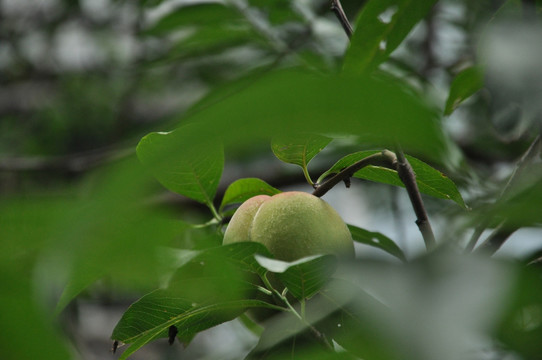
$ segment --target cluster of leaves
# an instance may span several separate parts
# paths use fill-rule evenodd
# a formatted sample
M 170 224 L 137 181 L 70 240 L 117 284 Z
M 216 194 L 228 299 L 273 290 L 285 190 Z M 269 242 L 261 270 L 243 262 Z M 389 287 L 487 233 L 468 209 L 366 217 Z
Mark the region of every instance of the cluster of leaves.
M 164 187 L 207 207 L 209 222 L 195 226 L 167 215 L 140 199 L 148 199 L 151 180 L 134 157 L 111 165 L 64 192 L 65 197 L 13 197 L 0 206 L 0 278 L 4 290 L 0 297 L 1 312 L 0 330 L 0 346 L 6 358 L 33 359 L 51 355 L 57 359 L 70 359 L 68 347 L 34 298 L 37 292 L 42 303 L 47 303 L 49 289 L 64 288 L 56 304 L 56 315 L 100 279 L 112 279 L 118 289 L 152 290 L 129 307 L 111 335 L 117 345 L 127 344 L 120 358 L 127 358 L 149 342 L 163 337 L 189 344 L 196 334 L 237 317 L 258 334 L 258 343 L 246 357 L 250 359 L 277 358 L 452 359 L 512 354 L 525 359 L 536 359 L 540 353 L 542 295 L 539 269 L 504 261 L 493 261 L 483 254 L 465 256 L 458 254 L 464 232 L 476 227 L 476 233 L 495 228 L 494 240 L 525 226 L 539 226 L 542 221 L 537 207 L 542 198 L 539 173 L 524 171 L 541 142 L 535 142 L 502 195 L 490 194 L 491 203 L 474 207 L 470 213 L 454 182 L 429 164 L 447 165 L 446 160 L 460 152 L 441 123 L 446 116 L 453 115 L 485 85 L 482 65 L 465 68 L 452 79 L 447 99 L 440 109 L 429 106 L 423 93 L 408 77 L 421 77 L 392 56 L 417 24 L 422 23 L 437 1 L 388 0 L 367 2 L 357 17 L 350 46 L 339 61 L 325 52 L 325 40 L 310 35 L 311 21 L 302 2 L 248 0 L 245 6 L 238 2 L 186 2 L 152 23 L 144 24 L 140 36 L 151 44 L 156 40 L 167 45 L 140 63 L 138 70 L 182 64 L 214 86 L 234 77 L 238 80 L 216 88 L 179 120 L 179 127 L 167 133 L 153 132 L 144 137 L 136 148 L 139 160 Z M 412 156 L 406 156 L 414 171 L 419 191 L 441 203 L 454 203 L 454 216 L 439 249 L 413 260 L 390 238 L 381 233 L 349 225 L 354 241 L 386 252 L 391 260 L 358 260 L 341 263 L 331 256 L 318 256 L 287 263 L 275 260 L 260 244 L 246 243 L 221 246 L 221 232 L 236 205 L 257 194 L 273 195 L 281 191 L 258 178 L 242 178 L 230 184 L 220 199 L 217 194 L 226 162 L 230 153 L 248 152 L 263 143 L 269 144 L 277 159 L 300 166 L 308 185 L 318 186 L 343 169 L 398 143 Z M 404 186 L 395 170 L 369 165 L 351 176 L 387 185 Z M 311 177 L 308 163 L 325 149 L 340 153 L 339 160 L 316 179 Z M 244 312 L 267 310 L 272 315 L 259 330 Z M 254 67 L 240 55 L 232 59 L 217 55 L 248 48 Z M 166 1 L 141 0 L 140 9 L 155 9 Z M 517 1 L 506 1 L 506 9 L 521 8 Z M 355 139 L 356 152 L 342 150 Z M 29 339 L 35 339 L 38 345 L 28 346 Z M 481 190 L 472 184 L 468 192 Z
M 190 251 L 190 259 L 176 270 L 166 289 L 156 290 L 140 299 L 128 309 L 114 331 L 112 336 L 115 341 L 132 345 L 123 353 L 122 358 L 126 358 L 140 347 L 159 337 L 169 337 L 168 329 L 174 325 L 178 330 L 178 337 L 186 344 L 198 332 L 238 316 L 248 309 L 255 307 L 274 308 L 298 314 L 278 288 L 267 280 L 268 272 L 278 278 L 288 293 L 303 304 L 322 288 L 330 274 L 330 256 L 322 256 L 288 264 L 275 260 L 269 260 L 270 254 L 260 244 L 241 243 L 225 246 L 214 247 L 197 252 Z M 143 138 L 137 148 L 138 157 L 167 189 L 190 198 L 207 206 L 215 218 L 206 225 L 219 226 L 230 211 L 229 207 L 261 194 L 273 195 L 281 192 L 258 178 L 238 179 L 227 188 L 218 209 L 214 205 L 216 192 L 224 164 L 223 149 L 217 136 L 210 132 L 194 147 L 188 140 L 196 137 L 200 138 L 206 131 L 197 124 L 191 124 L 167 133 L 152 133 Z M 314 185 L 309 175 L 308 163 L 331 142 L 333 138 L 308 133 L 294 134 L 273 138 L 271 145 L 274 154 L 282 161 L 300 166 L 310 185 Z M 417 175 L 417 179 L 421 192 L 441 198 L 451 199 L 464 206 L 463 200 L 454 183 L 437 170 L 414 158 L 408 157 Z M 350 230 L 355 241 L 379 248 L 405 262 L 406 257 L 394 241 L 379 233 L 372 232 L 350 225 Z M 396 171 L 383 167 L 371 166 L 353 174 L 353 177 L 402 186 Z M 378 151 L 364 151 L 345 156 L 321 175 L 323 179 Z M 250 272 L 268 287 L 263 289 L 257 282 L 242 277 Z M 273 302 L 273 294 L 283 301 L 281 308 Z M 261 292 L 268 295 L 266 301 L 261 300 Z M 306 322 L 303 309 L 301 319 Z M 175 158 L 167 154 L 179 154 Z
M 360 356 L 364 358 L 396 359 L 406 353 L 408 358 L 460 357 L 472 350 L 454 331 L 463 332 L 466 337 L 495 330 L 503 341 L 513 345 L 528 327 L 508 332 L 510 310 L 502 312 L 509 290 L 496 286 L 502 274 L 508 287 L 515 282 L 507 266 L 480 259 L 463 258 L 440 254 L 406 266 L 403 271 L 415 273 L 401 279 L 397 269 L 387 269 L 392 275 L 375 274 L 380 265 L 339 264 L 347 268 L 333 276 L 335 267 L 327 256 L 303 259 L 290 264 L 270 259 L 266 250 L 255 244 L 241 244 L 213 247 L 194 254 L 194 258 L 177 269 L 166 289 L 153 292 L 131 305 L 113 332 L 113 339 L 131 345 L 120 358 L 125 358 L 146 343 L 159 337 L 171 337 L 170 327 L 177 327 L 181 341 L 187 343 L 198 332 L 238 316 L 250 308 L 261 307 L 283 311 L 267 323 L 258 344 L 246 358 L 268 358 L 288 354 L 297 356 Z M 165 188 L 207 205 L 214 217 L 207 225 L 220 227 L 231 206 L 259 194 L 272 195 L 280 191 L 258 179 L 240 179 L 228 187 L 218 209 L 214 204 L 224 160 L 222 144 L 227 148 L 247 138 L 236 133 L 242 129 L 258 139 L 263 134 L 276 134 L 271 141 L 272 152 L 282 161 L 300 166 L 308 183 L 316 188 L 329 176 L 380 151 L 363 151 L 344 156 L 314 182 L 308 171 L 308 163 L 333 140 L 333 133 L 362 135 L 371 142 L 389 145 L 398 141 L 435 160 L 447 152 L 442 141 L 444 136 L 436 124 L 434 114 L 414 96 L 405 95 L 401 88 L 375 73 L 378 67 L 427 13 L 435 2 L 424 2 L 422 6 L 405 1 L 369 2 L 359 16 L 356 26 L 364 31 L 355 32 L 345 58 L 343 73 L 351 78 L 318 77 L 313 74 L 280 71 L 258 79 L 249 87 L 208 108 L 201 109 L 191 116 L 191 124 L 167 133 L 150 133 L 138 145 L 138 156 Z M 443 269 L 453 269 L 449 277 L 461 279 L 453 294 L 489 284 L 488 291 L 466 298 L 467 304 L 451 304 L 452 310 L 428 309 L 424 315 L 421 304 L 434 300 L 434 281 L 417 279 Z M 454 201 L 465 210 L 466 206 L 454 183 L 440 172 L 414 157 L 406 156 L 416 175 L 419 190 L 426 195 Z M 469 68 L 459 74 L 453 83 L 443 113 L 448 115 L 482 86 L 479 68 Z M 379 233 L 372 232 L 349 225 L 354 240 L 383 250 L 403 261 L 407 258 L 394 241 Z M 394 170 L 377 166 L 370 166 L 354 173 L 353 177 L 399 186 L 403 183 Z M 358 99 L 353 104 L 347 94 L 355 94 L 364 100 L 396 97 L 394 104 L 402 110 L 400 122 L 386 109 Z M 415 324 L 412 314 L 445 324 L 444 336 L 433 339 L 429 325 Z M 382 287 L 388 280 L 401 288 L 420 282 L 423 292 L 412 296 L 401 294 L 395 289 L 388 291 Z M 405 333 L 406 327 L 413 327 L 412 333 L 428 339 L 405 348 L 398 339 L 413 339 Z M 482 303 L 498 298 L 497 304 L 474 316 L 470 300 Z M 300 117 L 310 117 L 311 132 L 307 132 Z M 528 356 L 538 346 L 530 344 L 521 350 Z M 391 20 L 382 21 L 379 16 L 392 9 Z M 280 95 L 287 89 L 298 96 L 294 99 Z M 532 294 L 527 302 L 540 302 L 540 294 Z M 480 271 L 480 277 L 471 283 L 471 271 Z M 235 114 L 235 119 L 220 120 L 222 114 Z M 359 116 L 379 121 L 351 121 Z M 221 285 L 225 282 L 231 285 L 228 292 Z M 400 311 L 399 319 L 391 320 L 396 311 Z M 387 326 L 399 328 L 393 331 L 384 330 Z M 345 352 L 337 353 L 337 343 Z M 172 19 L 166 19 L 161 25 L 166 26 Z M 330 104 L 342 104 L 339 110 Z M 361 282 L 357 273 L 364 273 Z M 454 312 L 462 315 L 452 319 Z

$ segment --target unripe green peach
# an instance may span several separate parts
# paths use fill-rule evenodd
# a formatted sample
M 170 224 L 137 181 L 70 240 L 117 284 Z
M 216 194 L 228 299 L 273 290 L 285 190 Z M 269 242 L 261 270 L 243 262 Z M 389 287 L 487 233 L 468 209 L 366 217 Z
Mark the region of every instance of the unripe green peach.
M 250 231 L 253 219 L 263 202 L 271 197 L 270 196 L 264 195 L 258 195 L 247 200 L 237 209 L 230 222 L 226 230 L 223 243 L 227 244 L 236 242 L 251 241 L 250 236 Z
M 251 198 L 241 205 L 232 218 L 224 236 L 224 244 L 242 241 L 255 241 L 264 244 L 277 259 L 287 261 L 293 261 L 303 257 L 320 254 L 333 254 L 352 257 L 354 253 L 354 247 L 350 232 L 338 213 L 326 201 L 307 193 L 295 191 L 281 193 L 271 197 L 262 195 Z

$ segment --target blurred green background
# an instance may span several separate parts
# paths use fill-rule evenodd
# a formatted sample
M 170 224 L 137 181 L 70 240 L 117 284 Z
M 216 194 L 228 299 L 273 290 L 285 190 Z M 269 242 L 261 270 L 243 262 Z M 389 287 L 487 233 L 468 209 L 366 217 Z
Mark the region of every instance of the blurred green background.
M 172 262 L 164 247 L 196 249 L 220 243 L 211 231 L 194 230 L 190 225 L 210 220 L 206 207 L 164 189 L 143 169 L 134 152 L 139 140 L 150 131 L 169 131 L 188 122 L 201 121 L 226 138 L 225 166 L 215 200 L 218 204 L 228 184 L 242 177 L 259 177 L 276 188 L 309 190 L 300 171 L 275 159 L 268 143 L 271 134 L 303 129 L 334 132 L 338 139 L 310 164 L 315 178 L 349 152 L 386 147 L 388 139 L 379 139 L 380 132 L 397 132 L 408 152 L 441 170 L 457 184 L 471 211 L 438 199 L 424 198 L 439 242 L 463 248 L 478 221 L 506 216 L 515 232 L 495 256 L 508 263 L 501 270 L 509 277 L 508 265 L 536 259 L 542 249 L 540 225 L 540 151 L 523 161 L 519 160 L 540 133 L 540 115 L 542 35 L 536 1 L 470 0 L 441 0 L 378 69 L 376 79 L 341 79 L 348 40 L 326 0 L 265 1 L 261 0 L 201 1 L 163 0 L 0 0 L 0 359 L 104 359 L 119 356 L 110 354 L 112 329 L 131 301 L 160 285 Z M 385 234 L 396 241 L 411 258 L 421 255 L 423 248 L 407 196 L 399 189 L 368 182 L 355 182 L 349 191 L 340 186 L 325 197 L 348 222 Z M 257 339 L 235 321 L 198 336 L 187 350 L 153 343 L 134 355 L 133 359 L 237 359 L 251 349 Z M 432 294 L 435 314 L 454 296 L 440 289 L 434 281 L 420 280 L 415 266 L 412 276 L 392 273 L 393 281 L 423 288 Z M 457 274 L 458 291 L 468 292 L 485 284 L 500 285 L 486 266 Z M 513 334 L 506 337 L 517 349 L 498 358 L 540 358 Z M 345 0 L 342 6 L 354 24 L 365 1 Z M 360 248 L 360 257 L 393 263 L 387 256 Z M 414 294 L 398 305 L 407 315 L 420 300 Z M 531 315 L 540 335 L 540 304 L 535 302 Z M 428 359 L 447 345 L 439 338 L 425 355 Z M 506 198 L 500 194 L 518 167 L 518 175 Z M 462 82 L 458 74 L 474 65 L 476 73 Z M 458 106 L 446 104 L 456 82 Z M 518 294 L 541 285 L 538 278 L 518 290 Z M 391 339 L 410 340 L 400 328 Z M 467 282 L 472 273 L 481 274 L 482 282 Z M 186 144 L 198 144 L 205 140 L 194 136 Z M 392 281 L 383 275 L 374 276 L 374 281 Z M 488 292 L 480 302 L 500 295 Z M 463 265 L 450 260 L 450 267 L 462 269 Z M 404 316 L 401 327 L 414 321 Z M 425 126 L 435 118 L 435 129 Z M 325 80 L 312 82 L 312 74 Z

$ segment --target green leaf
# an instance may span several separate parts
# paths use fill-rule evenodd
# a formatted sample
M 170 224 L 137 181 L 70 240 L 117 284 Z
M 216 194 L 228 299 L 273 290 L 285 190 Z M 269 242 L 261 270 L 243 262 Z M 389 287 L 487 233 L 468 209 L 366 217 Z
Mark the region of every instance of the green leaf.
M 411 156 L 405 155 L 411 165 L 416 177 L 417 182 L 420 192 L 437 198 L 452 200 L 465 209 L 466 205 L 454 182 L 437 170 L 425 163 Z M 355 173 L 354 177 L 387 184 L 404 187 L 396 171 L 387 168 L 372 166 L 368 166 Z M 370 155 L 377 153 L 378 151 L 369 150 L 371 151 L 362 151 L 347 155 L 338 161 L 320 177 L 322 179 L 329 175 L 338 173 L 343 169 Z
M 334 74 L 323 75 L 291 70 L 279 70 L 249 77 L 244 82 L 233 84 L 233 91 L 220 91 L 222 101 L 217 101 L 217 96 L 209 95 L 214 101 L 203 101 L 207 106 L 197 106 L 197 111 L 191 111 L 188 118 L 183 120 L 204 124 L 221 136 L 226 146 L 237 149 L 263 142 L 281 135 L 301 133 L 349 135 L 363 137 L 363 142 L 379 144 L 381 148 L 392 147 L 397 141 L 409 152 L 420 153 L 432 160 L 437 160 L 446 155 L 447 143 L 436 112 L 414 94 L 407 92 L 395 82 L 388 79 L 371 77 L 347 77 Z
M 292 1 L 288 0 L 276 0 L 272 1 L 266 0 L 248 0 L 250 5 L 256 7 L 260 10 L 264 12 L 267 16 L 268 21 L 272 24 L 281 24 L 287 22 L 298 22 L 304 20 L 295 10 Z
M 309 162 L 332 141 L 332 139 L 321 135 L 305 133 L 298 133 L 294 134 L 281 135 L 272 139 L 271 147 L 273 152 L 277 158 L 284 162 L 301 166 L 309 183 L 312 184 L 312 181 L 308 175 L 307 167 Z
M 386 60 L 391 53 L 399 46 L 415 25 L 423 19 L 437 1 L 433 0 L 370 0 L 364 6 L 355 23 L 355 30 L 351 40 L 350 46 L 345 55 L 343 71 L 355 74 L 361 74 L 373 70 Z
M 227 301 L 203 305 L 198 305 L 176 295 L 174 291 L 164 289 L 160 289 L 152 292 L 135 302 L 125 313 L 113 331 L 112 339 L 130 345 L 123 353 L 119 359 L 126 359 L 142 347 L 155 339 L 168 337 L 168 331 L 171 326 L 176 326 L 178 331 L 177 336 L 181 340 L 190 338 L 197 333 L 234 318 L 247 309 L 254 307 L 276 308 L 277 307 L 258 300 L 239 300 Z
M 173 59 L 182 59 L 200 56 L 207 56 L 220 53 L 229 48 L 246 44 L 251 43 L 252 46 L 265 44 L 262 37 L 246 24 L 225 24 L 199 29 L 192 34 L 175 42 L 169 52 L 166 61 Z
M 45 308 L 45 303 L 39 301 L 39 296 L 36 296 L 36 283 L 35 274 L 31 275 L 27 268 L 19 269 L 21 259 L 0 263 L 0 283 L 2 290 L 0 294 L 0 307 L 2 311 L 0 315 L 0 344 L 2 359 L 51 359 L 66 360 L 73 359 L 73 348 L 69 345 L 67 340 L 51 320 L 51 315 Z M 2 243 L 6 239 L 2 237 Z M 3 248 L 3 243 L 0 248 Z
M 307 257 L 293 262 L 288 262 L 272 259 L 257 255 L 256 259 L 261 266 L 274 273 L 288 289 L 289 293 L 300 300 L 310 298 L 319 291 L 336 269 L 337 263 L 337 258 L 333 255 L 320 255 Z
M 406 257 L 401 249 L 394 241 L 382 234 L 378 232 L 372 232 L 352 225 L 348 225 L 348 228 L 352 235 L 353 240 L 370 246 L 378 248 L 403 261 L 406 261 Z
M 144 31 L 145 34 L 157 36 L 166 34 L 172 31 L 181 29 L 183 27 L 192 26 L 204 27 L 209 26 L 213 27 L 222 24 L 230 24 L 244 19 L 238 11 L 231 7 L 218 3 L 207 3 L 195 3 L 182 6 L 169 13 L 163 17 L 155 24 Z
M 223 169 L 224 161 L 223 149 L 221 144 L 212 133 L 199 126 L 191 124 L 166 133 L 151 133 L 142 138 L 137 147 L 137 154 L 142 163 L 147 166 L 158 181 L 169 190 L 188 197 L 199 202 L 212 206 L 213 199 L 215 195 Z
M 263 244 L 253 242 L 239 242 L 203 250 L 195 257 L 181 266 L 172 276 L 169 283 L 169 288 L 177 288 L 178 292 L 184 294 L 185 298 L 191 298 L 194 302 L 210 301 L 214 298 L 227 299 L 235 299 L 246 296 L 252 289 L 254 277 L 246 274 L 265 274 L 265 269 L 261 267 L 254 257 L 255 254 L 271 256 Z
M 449 96 L 446 102 L 444 114 L 449 115 L 466 99 L 484 87 L 484 79 L 482 69 L 479 67 L 474 66 L 466 69 L 457 74 L 451 84 Z
M 493 221 L 496 220 L 501 221 L 506 220 L 505 227 L 511 229 L 517 229 L 522 227 L 539 226 L 542 224 L 542 214 L 540 211 L 540 205 L 542 202 L 542 176 L 540 173 L 536 174 L 536 166 L 531 166 L 530 173 L 524 176 L 520 176 L 515 179 L 515 184 L 512 185 L 506 195 L 496 203 L 481 208 L 476 211 L 482 219 Z
M 126 161 L 115 163 L 111 169 L 106 168 L 91 175 L 92 183 L 98 185 L 79 201 L 66 202 L 61 216 L 57 218 L 52 217 L 49 221 L 56 221 L 55 231 L 49 235 L 50 246 L 48 250 L 49 260 L 55 264 L 53 268 L 66 267 L 66 285 L 57 304 L 56 313 L 60 311 L 83 290 L 102 277 L 107 276 L 114 279 L 125 286 L 148 287 L 156 283 L 155 274 L 162 265 L 156 255 L 159 246 L 164 246 L 184 232 L 187 226 L 181 221 L 170 218 L 170 214 L 144 205 L 143 199 L 147 198 L 149 181 L 136 157 L 132 157 Z M 50 213 L 58 210 L 50 207 Z
M 359 278 L 365 269 L 357 265 L 365 261 L 361 259 L 353 264 L 354 270 L 350 269 L 346 278 L 332 278 L 319 293 L 325 304 L 319 304 L 321 308 L 329 308 L 330 315 L 319 323 L 319 329 L 348 351 L 351 356 L 355 354 L 358 358 L 367 359 L 376 359 L 389 360 L 401 358 L 394 353 L 396 349 L 390 345 L 393 341 L 388 334 L 379 327 L 379 320 L 391 311 L 375 297 L 364 290 L 368 286 L 364 287 L 354 280 Z
M 121 359 L 125 358 L 147 343 L 155 339 L 168 336 L 168 330 L 171 325 L 177 326 L 178 332 L 177 337 L 186 343 L 198 332 L 232 319 L 240 315 L 248 308 L 255 307 L 278 308 L 263 301 L 252 300 L 258 293 L 256 286 L 259 278 L 258 274 L 262 275 L 267 271 L 255 260 L 254 253 L 270 256 L 264 245 L 253 242 L 231 244 L 203 250 L 196 254 L 191 254 L 189 260 L 179 267 L 172 276 L 166 289 L 155 290 L 130 306 L 113 331 L 112 339 L 133 345 L 123 355 Z
M 297 165 L 306 168 L 309 162 L 332 141 L 332 139 L 324 136 L 306 133 L 308 134 L 290 134 L 283 136 L 273 138 L 271 146 L 273 152 L 277 158 L 284 162 Z
M 227 205 L 237 203 L 241 203 L 254 196 L 261 195 L 267 195 L 271 196 L 280 193 L 281 191 L 273 187 L 262 180 L 257 178 L 246 178 L 237 180 L 228 186 L 226 190 L 219 209 L 223 209 Z

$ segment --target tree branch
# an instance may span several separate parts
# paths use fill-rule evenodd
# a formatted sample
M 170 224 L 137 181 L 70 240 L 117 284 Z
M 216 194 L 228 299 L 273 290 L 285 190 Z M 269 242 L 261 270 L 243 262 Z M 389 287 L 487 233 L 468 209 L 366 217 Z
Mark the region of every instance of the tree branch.
M 434 248 L 436 244 L 435 237 L 425 209 L 423 201 L 417 185 L 415 174 L 411 166 L 405 157 L 403 152 L 399 145 L 396 145 L 397 166 L 397 170 L 399 177 L 405 186 L 417 218 L 416 223 L 423 237 L 427 250 L 430 250 Z
M 353 33 L 353 29 L 342 7 L 340 0 L 332 0 L 331 3 L 331 9 L 337 17 L 343 28 L 348 37 L 351 38 L 351 37 Z
M 434 234 L 426 213 L 422 198 L 416 182 L 416 178 L 411 166 L 406 159 L 402 150 L 398 144 L 396 146 L 395 163 L 390 167 L 398 172 L 399 177 L 405 186 L 417 218 L 416 223 L 423 237 L 427 249 L 430 250 L 436 245 Z M 351 26 L 341 6 L 340 0 L 332 0 L 331 4 L 331 8 L 334 12 L 339 20 L 349 38 L 351 38 L 353 31 Z M 354 172 L 346 172 L 340 175 L 338 174 L 328 182 L 322 184 L 323 189 L 318 188 L 312 193 L 317 196 L 321 196 L 341 180 L 349 179 L 348 175 Z M 374 164 L 357 164 L 365 166 Z M 337 176 L 339 180 L 334 179 Z
M 377 153 L 360 160 L 357 162 L 340 171 L 328 180 L 321 184 L 315 184 L 316 188 L 312 194 L 317 197 L 321 197 L 336 185 L 342 181 L 347 181 L 358 171 L 367 166 L 380 166 L 395 170 L 395 165 L 397 161 L 395 154 L 392 151 L 384 150 L 379 153 Z
M 320 184 L 315 184 L 316 188 L 312 194 L 317 197 L 321 197 L 336 185 L 343 181 L 348 182 L 351 177 L 358 171 L 367 166 L 379 166 L 391 169 L 397 171 L 399 177 L 405 186 L 417 218 L 416 223 L 423 237 L 427 249 L 429 250 L 434 248 L 436 244 L 435 238 L 423 204 L 423 201 L 416 182 L 416 177 L 410 165 L 406 159 L 401 149 L 398 146 L 398 150 L 396 154 L 388 150 L 385 150 L 362 159 L 355 163 L 343 169 L 328 180 Z

